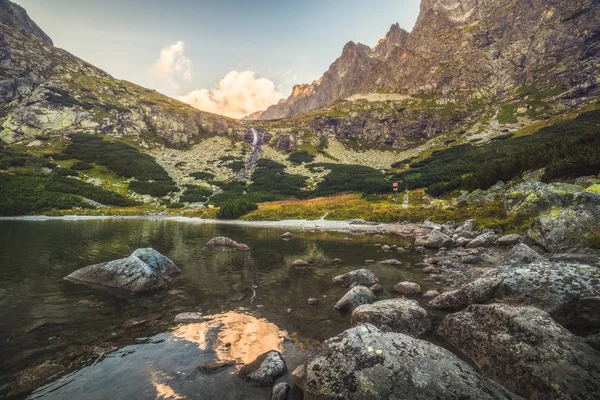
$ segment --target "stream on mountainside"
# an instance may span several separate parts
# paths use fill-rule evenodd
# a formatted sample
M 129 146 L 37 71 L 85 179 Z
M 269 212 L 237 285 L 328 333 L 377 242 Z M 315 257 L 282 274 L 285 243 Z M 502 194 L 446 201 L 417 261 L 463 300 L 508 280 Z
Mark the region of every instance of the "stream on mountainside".
M 281 230 L 166 220 L 95 219 L 91 220 L 0 221 L 0 312 L 2 345 L 0 349 L 0 397 L 10 391 L 4 384 L 13 384 L 19 372 L 45 363 L 53 366 L 57 378 L 67 372 L 72 373 L 32 394 L 33 398 L 143 399 L 168 398 L 220 398 L 243 399 L 268 397 L 269 388 L 254 387 L 233 375 L 234 367 L 210 374 L 200 373 L 197 366 L 231 357 L 248 363 L 258 350 L 265 351 L 274 346 L 282 350 L 290 372 L 301 363 L 306 351 L 320 342 L 341 332 L 348 327 L 348 317 L 334 310 L 333 305 L 348 290 L 330 282 L 332 277 L 365 266 L 365 259 L 381 260 L 395 258 L 404 262 L 402 266 L 371 264 L 366 266 L 377 275 L 385 289 L 380 298 L 392 297 L 391 287 L 402 279 L 417 282 L 426 290 L 434 286 L 414 264 L 423 260 L 420 253 L 384 253 L 375 243 L 405 245 L 408 241 L 396 236 L 355 235 L 337 232 L 295 232 L 292 241 L 279 240 Z M 126 256 L 139 247 L 152 247 L 171 258 L 183 271 L 170 282 L 168 292 L 124 298 L 65 281 L 64 276 L 81 267 Z M 206 242 L 214 236 L 226 236 L 250 246 L 250 252 L 225 251 L 207 247 Z M 210 318 L 203 324 L 192 324 L 183 330 L 176 328 L 173 319 L 177 313 L 197 310 Z M 250 344 L 240 339 L 249 326 L 260 327 L 261 334 L 257 342 Z M 299 268 L 291 265 L 296 258 L 308 261 L 308 266 Z M 320 303 L 314 307 L 307 304 L 308 297 L 317 297 Z M 231 347 L 230 355 L 219 354 L 224 344 Z M 337 257 L 344 261 L 338 265 L 328 261 Z M 284 379 L 292 382 L 288 373 Z

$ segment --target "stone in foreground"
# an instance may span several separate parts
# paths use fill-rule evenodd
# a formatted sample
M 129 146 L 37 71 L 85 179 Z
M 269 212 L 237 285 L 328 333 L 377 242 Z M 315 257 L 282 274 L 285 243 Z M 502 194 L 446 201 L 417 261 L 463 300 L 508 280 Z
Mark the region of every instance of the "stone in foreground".
M 350 311 L 354 310 L 357 306 L 374 302 L 376 298 L 375 294 L 368 288 L 363 286 L 355 286 L 346 293 L 334 306 L 337 310 L 342 311 Z
M 600 355 L 589 347 L 585 342 L 558 324 L 545 312 L 533 307 L 514 307 L 502 304 L 474 305 L 461 312 L 449 315 L 442 322 L 437 333 L 475 363 L 485 375 L 499 382 L 512 392 L 531 399 L 593 398 L 600 393 Z
M 470 305 L 492 301 L 521 305 L 530 305 L 541 309 L 547 312 L 559 323 L 564 326 L 578 326 L 586 328 L 600 328 L 600 280 L 598 268 L 585 265 L 562 263 L 536 262 L 525 265 L 510 265 L 491 270 L 480 278 L 456 290 L 443 293 L 428 303 L 431 307 L 455 311 L 463 309 Z
M 278 351 L 272 350 L 261 355 L 254 361 L 252 363 L 244 365 L 238 372 L 238 376 L 247 381 L 259 386 L 271 386 L 275 380 L 287 372 L 287 366 L 282 356 Z
M 455 242 L 452 238 L 445 234 L 437 230 L 433 230 L 423 243 L 424 247 L 433 248 L 450 248 L 454 246 Z
M 369 323 L 375 326 L 385 332 L 392 332 L 403 333 L 415 337 L 419 337 L 431 329 L 431 321 L 428 314 L 416 301 L 400 298 L 378 301 L 374 303 L 361 305 L 354 309 L 351 316 L 350 325 L 355 326 L 362 324 Z
M 280 382 L 273 386 L 271 394 L 271 400 L 286 400 L 291 389 L 288 383 L 284 382 Z
M 371 324 L 366 324 L 346 330 L 339 335 L 324 342 L 316 349 L 308 355 L 304 365 L 295 370 L 293 374 L 294 381 L 304 392 L 304 399 L 346 399 L 350 400 L 367 399 L 454 399 L 475 399 L 479 400 L 502 399 L 514 399 L 518 398 L 497 384 L 481 376 L 470 366 L 448 351 L 432 344 L 400 333 L 383 332 Z
M 239 250 L 246 251 L 250 249 L 247 245 L 237 242 L 229 238 L 225 237 L 215 237 L 208 241 L 206 245 L 213 247 L 229 248 Z
M 104 290 L 122 292 L 130 294 L 137 294 L 166 288 L 170 273 L 180 272 L 179 268 L 165 256 L 152 249 L 138 249 L 129 257 L 89 266 L 79 269 L 68 275 L 63 279 L 73 282 Z M 140 254 L 149 264 L 134 254 Z
M 332 279 L 333 283 L 339 283 L 341 286 L 346 287 L 350 286 L 353 282 L 363 286 L 371 286 L 379 282 L 378 278 L 376 277 L 374 273 L 367 269 L 360 269 L 358 270 L 354 270 L 342 275 L 337 276 Z

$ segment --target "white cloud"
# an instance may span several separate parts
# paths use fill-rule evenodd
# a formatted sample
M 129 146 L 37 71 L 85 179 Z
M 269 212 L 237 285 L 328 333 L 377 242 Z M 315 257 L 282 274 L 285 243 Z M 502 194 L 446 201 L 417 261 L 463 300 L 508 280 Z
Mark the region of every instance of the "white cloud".
M 173 88 L 178 88 L 181 81 L 184 80 L 189 82 L 192 78 L 192 62 L 184 54 L 184 49 L 185 45 L 183 41 L 177 41 L 177 42 L 162 49 L 160 52 L 158 60 L 150 67 L 148 71 L 151 76 L 167 80 Z
M 239 71 L 233 70 L 226 75 L 211 89 L 197 89 L 181 96 L 173 96 L 177 99 L 201 110 L 228 116 L 234 118 L 240 118 L 254 112 L 264 110 L 269 106 L 278 102 L 283 96 L 281 92 L 277 90 L 273 82 L 265 78 L 257 78 L 253 71 Z

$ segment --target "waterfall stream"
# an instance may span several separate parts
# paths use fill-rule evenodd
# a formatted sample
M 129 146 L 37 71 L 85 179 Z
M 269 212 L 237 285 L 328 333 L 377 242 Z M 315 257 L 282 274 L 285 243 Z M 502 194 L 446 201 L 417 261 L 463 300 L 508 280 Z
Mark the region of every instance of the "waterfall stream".
M 246 181 L 249 180 L 253 172 L 256 167 L 259 157 L 261 149 L 261 145 L 262 133 L 257 132 L 255 128 L 251 128 L 252 137 L 252 144 L 251 153 L 247 163 L 244 169 L 240 171 L 239 178 Z

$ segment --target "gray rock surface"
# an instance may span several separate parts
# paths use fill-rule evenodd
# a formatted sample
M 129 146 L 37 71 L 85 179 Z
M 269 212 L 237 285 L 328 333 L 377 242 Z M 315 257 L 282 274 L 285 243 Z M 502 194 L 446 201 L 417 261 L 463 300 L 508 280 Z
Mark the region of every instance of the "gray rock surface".
M 351 316 L 350 325 L 355 326 L 362 324 L 369 323 L 375 326 L 382 331 L 402 333 L 414 337 L 419 337 L 431 329 L 431 320 L 426 310 L 419 306 L 417 301 L 400 298 L 377 301 L 371 304 L 367 304 L 361 305 L 354 309 Z
M 245 251 L 250 249 L 246 244 L 239 243 L 229 238 L 225 237 L 216 237 L 211 239 L 207 243 L 207 245 L 213 247 L 217 247 L 230 248 Z
M 181 271 L 174 262 L 167 257 L 152 248 L 141 248 L 135 250 L 131 255 L 137 257 L 147 264 L 159 273 L 165 275 L 170 275 L 182 272 Z
M 542 261 L 545 259 L 541 255 L 522 242 L 513 247 L 507 255 L 506 264 L 513 264 L 517 265 L 526 264 L 537 261 Z
M 450 310 L 461 310 L 469 305 L 493 301 L 534 306 L 547 312 L 559 323 L 564 326 L 578 326 L 588 328 L 600 328 L 600 270 L 596 267 L 574 264 L 542 262 L 536 262 L 526 265 L 513 265 L 501 267 L 490 271 L 478 279 L 456 290 L 443 293 L 428 303 L 431 307 Z
M 307 356 L 305 364 L 293 372 L 294 382 L 302 388 L 306 399 L 346 399 L 350 400 L 383 399 L 438 399 L 442 400 L 469 399 L 485 400 L 492 399 L 513 399 L 518 398 L 497 384 L 481 376 L 470 366 L 448 351 L 432 344 L 400 333 L 383 332 L 370 324 L 364 324 L 347 330 L 339 335 L 324 342 Z
M 497 238 L 496 234 L 492 232 L 486 232 L 476 237 L 469 242 L 466 246 L 467 248 L 486 247 L 490 247 L 496 242 Z
M 360 269 L 351 271 L 345 274 L 334 277 L 332 281 L 339 284 L 344 287 L 349 287 L 351 284 L 356 282 L 358 285 L 367 286 L 371 286 L 379 282 L 378 278 L 370 270 L 366 269 Z
M 369 288 L 362 286 L 355 286 L 348 291 L 334 306 L 337 310 L 342 311 L 351 311 L 358 306 L 364 304 L 372 303 L 376 300 L 376 296 Z
M 433 230 L 425 240 L 424 247 L 433 248 L 443 248 L 441 247 L 449 248 L 453 247 L 454 243 L 453 239 L 447 235 L 437 230 Z
M 533 307 L 514 307 L 502 304 L 474 305 L 461 312 L 449 315 L 442 321 L 437 333 L 476 364 L 485 375 L 499 382 L 509 390 L 526 398 L 537 399 L 594 398 L 600 391 L 600 355 L 580 339 L 558 324 L 545 312 Z
M 284 359 L 278 351 L 272 350 L 261 355 L 254 361 L 252 363 L 246 364 L 239 370 L 238 375 L 241 378 L 259 386 L 271 386 L 275 380 L 287 372 L 287 367 Z
M 47 44 L 53 45 L 53 43 L 49 36 L 29 17 L 25 9 L 18 5 L 10 1 L 4 0 L 0 0 L 0 23 L 14 28 L 25 34 L 34 36 L 40 39 Z
M 180 313 L 175 316 L 173 322 L 176 323 L 180 323 L 184 324 L 187 323 L 192 323 L 203 322 L 204 320 L 202 313 L 196 312 L 183 312 L 185 313 Z
M 497 240 L 496 244 L 504 246 L 515 245 L 519 243 L 520 241 L 520 235 L 516 234 L 509 234 L 501 237 Z

